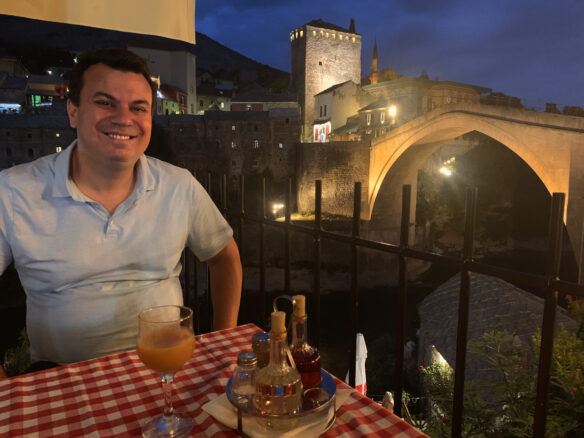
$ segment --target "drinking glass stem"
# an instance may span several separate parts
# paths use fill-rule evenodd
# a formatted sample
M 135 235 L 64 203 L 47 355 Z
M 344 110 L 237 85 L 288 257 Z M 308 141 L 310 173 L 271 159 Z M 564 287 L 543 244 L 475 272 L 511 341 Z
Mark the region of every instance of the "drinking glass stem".
M 162 384 L 165 401 L 164 417 L 172 417 L 174 414 L 174 410 L 172 404 L 172 386 L 173 382 L 174 374 L 162 374 L 161 377 Z

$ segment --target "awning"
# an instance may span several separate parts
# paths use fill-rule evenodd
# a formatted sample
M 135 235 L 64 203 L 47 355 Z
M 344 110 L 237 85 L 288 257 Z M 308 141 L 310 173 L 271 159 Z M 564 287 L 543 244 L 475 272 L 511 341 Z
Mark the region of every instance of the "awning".
M 16 16 L 34 19 L 94 27 L 119 31 L 159 36 L 195 44 L 195 0 L 182 0 L 170 2 L 155 0 L 1 0 L 0 5 L 0 14 Z

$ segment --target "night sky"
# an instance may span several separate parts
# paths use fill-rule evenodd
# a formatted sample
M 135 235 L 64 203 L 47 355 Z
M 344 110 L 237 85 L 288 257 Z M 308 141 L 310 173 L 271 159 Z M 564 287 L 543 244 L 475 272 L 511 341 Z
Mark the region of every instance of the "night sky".
M 346 0 L 196 0 L 196 30 L 255 60 L 286 71 L 290 71 L 290 50 L 289 31 L 317 18 L 347 28 L 351 18 L 355 18 L 356 32 L 362 35 L 362 75 L 369 74 L 374 41 L 378 44 L 380 68 L 392 68 L 402 75 L 417 77 L 425 70 L 430 77 L 488 87 L 495 91 L 522 98 L 527 107 L 543 107 L 546 101 L 560 105 L 584 105 L 584 0 Z

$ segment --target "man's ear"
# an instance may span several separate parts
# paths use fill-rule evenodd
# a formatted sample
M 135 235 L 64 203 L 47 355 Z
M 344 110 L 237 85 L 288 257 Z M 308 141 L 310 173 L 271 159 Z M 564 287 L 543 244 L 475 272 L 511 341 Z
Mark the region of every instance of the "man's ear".
M 67 101 L 67 111 L 70 123 L 70 125 L 73 129 L 77 128 L 77 116 L 78 108 L 69 98 Z

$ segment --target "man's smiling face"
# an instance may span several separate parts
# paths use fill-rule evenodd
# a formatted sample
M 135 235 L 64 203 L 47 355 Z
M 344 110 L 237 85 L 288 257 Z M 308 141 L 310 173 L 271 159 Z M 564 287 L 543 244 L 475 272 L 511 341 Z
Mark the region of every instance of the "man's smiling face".
M 71 127 L 76 128 L 78 140 L 77 147 L 79 153 L 84 155 L 97 165 L 129 165 L 133 166 L 146 149 L 150 140 L 152 124 L 152 91 L 147 81 L 141 74 L 116 70 L 100 63 L 88 68 L 83 75 L 83 85 L 79 100 L 79 106 L 75 106 L 69 99 L 67 106 Z

